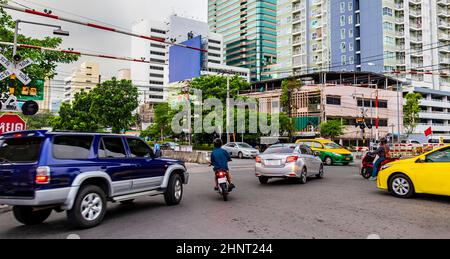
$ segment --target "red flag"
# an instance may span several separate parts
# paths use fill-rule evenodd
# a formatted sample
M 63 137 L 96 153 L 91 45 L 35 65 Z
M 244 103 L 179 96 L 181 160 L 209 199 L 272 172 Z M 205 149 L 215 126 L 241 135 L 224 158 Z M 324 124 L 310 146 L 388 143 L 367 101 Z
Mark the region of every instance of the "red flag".
M 427 137 L 433 134 L 432 129 L 432 127 L 431 127 L 426 130 L 425 131 L 425 136 Z

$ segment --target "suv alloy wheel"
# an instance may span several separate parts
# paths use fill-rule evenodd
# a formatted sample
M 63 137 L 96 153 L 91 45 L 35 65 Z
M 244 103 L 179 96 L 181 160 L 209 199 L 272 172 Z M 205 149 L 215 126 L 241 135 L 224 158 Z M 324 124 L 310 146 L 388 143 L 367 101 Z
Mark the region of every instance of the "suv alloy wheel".
M 70 224 L 76 227 L 81 228 L 91 228 L 99 225 L 102 221 L 106 212 L 107 204 L 106 200 L 106 196 L 104 192 L 100 187 L 93 185 L 88 185 L 81 187 L 77 195 L 73 208 L 67 212 L 67 216 Z

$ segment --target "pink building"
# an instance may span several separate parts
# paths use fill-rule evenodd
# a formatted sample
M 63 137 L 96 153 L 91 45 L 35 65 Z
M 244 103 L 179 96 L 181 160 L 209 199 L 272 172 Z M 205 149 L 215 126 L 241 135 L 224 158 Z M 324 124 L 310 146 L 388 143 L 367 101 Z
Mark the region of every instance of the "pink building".
M 289 79 L 290 80 L 301 80 L 303 85 L 300 90 L 293 91 L 291 97 L 291 108 L 290 115 L 294 119 L 297 130 L 296 137 L 305 137 L 318 136 L 320 122 L 328 120 L 339 120 L 345 127 L 345 134 L 336 137 L 345 145 L 361 145 L 363 138 L 369 140 L 403 133 L 403 94 L 397 91 L 397 81 L 379 74 L 358 72 L 354 73 L 344 72 L 332 72 L 311 74 Z M 279 102 L 281 94 L 281 84 L 284 79 L 276 79 L 255 84 L 252 90 L 242 94 L 260 100 L 260 112 L 270 112 L 275 109 L 280 112 Z M 361 128 L 355 126 L 358 119 L 362 120 L 364 116 L 367 125 L 373 125 L 372 129 L 366 128 L 364 134 Z M 378 130 L 376 126 L 378 120 Z

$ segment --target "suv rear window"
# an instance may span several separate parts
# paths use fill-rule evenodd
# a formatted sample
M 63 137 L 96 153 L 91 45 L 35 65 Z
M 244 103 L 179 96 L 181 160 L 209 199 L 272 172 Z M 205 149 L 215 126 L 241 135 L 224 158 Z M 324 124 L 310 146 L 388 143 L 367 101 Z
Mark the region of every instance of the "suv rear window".
M 43 142 L 44 138 L 17 138 L 13 139 L 7 139 L 0 142 L 0 163 L 33 163 L 38 161 L 40 153 L 41 146 Z
M 126 156 L 126 152 L 123 143 L 122 138 L 118 137 L 103 137 L 101 140 L 98 153 L 99 158 L 125 158 Z
M 88 159 L 90 151 L 94 137 L 92 136 L 55 136 L 53 143 L 53 154 L 54 158 L 59 159 Z

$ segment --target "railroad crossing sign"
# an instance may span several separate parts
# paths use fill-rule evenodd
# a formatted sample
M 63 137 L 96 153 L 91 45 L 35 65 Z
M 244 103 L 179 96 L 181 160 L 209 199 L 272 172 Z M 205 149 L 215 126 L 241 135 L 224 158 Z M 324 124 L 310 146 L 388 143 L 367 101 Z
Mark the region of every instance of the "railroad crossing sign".
M 0 53 L 0 64 L 7 69 L 6 70 L 6 71 L 0 73 L 0 80 L 2 80 L 14 74 L 24 85 L 28 85 L 31 81 L 31 79 L 24 73 L 21 70 L 27 67 L 33 63 L 33 60 L 29 58 L 22 61 L 16 64 L 10 61 L 4 56 Z

